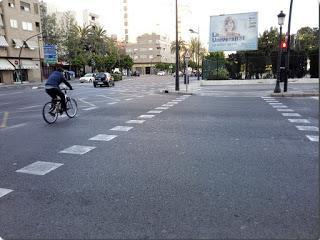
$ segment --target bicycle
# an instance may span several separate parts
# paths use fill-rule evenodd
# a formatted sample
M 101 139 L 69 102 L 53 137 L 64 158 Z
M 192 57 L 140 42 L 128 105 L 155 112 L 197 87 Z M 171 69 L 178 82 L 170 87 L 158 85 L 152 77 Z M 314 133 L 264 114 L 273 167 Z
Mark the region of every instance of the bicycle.
M 42 113 L 44 120 L 49 124 L 53 124 L 58 118 L 61 108 L 61 98 L 57 97 L 51 101 L 46 103 L 43 108 Z M 66 115 L 70 118 L 74 118 L 78 112 L 78 108 L 77 103 L 75 99 L 71 98 L 67 95 L 67 90 L 69 89 L 64 88 L 60 89 L 63 91 L 65 96 L 66 102 Z

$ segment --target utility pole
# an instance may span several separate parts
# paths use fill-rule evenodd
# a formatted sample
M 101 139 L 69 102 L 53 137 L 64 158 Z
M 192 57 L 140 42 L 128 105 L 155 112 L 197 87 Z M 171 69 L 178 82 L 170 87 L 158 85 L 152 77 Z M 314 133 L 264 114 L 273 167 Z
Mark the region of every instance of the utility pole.
M 175 90 L 178 91 L 179 91 L 179 51 L 178 34 L 178 0 L 176 0 L 176 66 L 175 83 Z
M 290 53 L 290 36 L 291 20 L 292 10 L 293 0 L 290 0 L 289 21 L 288 19 L 288 23 L 287 38 L 287 45 L 286 62 L 286 72 L 285 76 L 286 76 L 284 80 L 284 92 L 287 92 L 287 88 L 288 82 L 289 73 Z

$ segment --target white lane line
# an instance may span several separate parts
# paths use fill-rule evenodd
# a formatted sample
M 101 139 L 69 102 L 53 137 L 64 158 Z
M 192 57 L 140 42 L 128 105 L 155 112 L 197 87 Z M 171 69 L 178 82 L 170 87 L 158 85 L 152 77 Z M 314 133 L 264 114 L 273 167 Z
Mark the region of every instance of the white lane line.
M 162 112 L 163 111 L 161 111 L 151 110 L 153 111 L 149 111 L 146 113 L 151 114 L 158 114 Z
M 277 111 L 282 112 L 294 112 L 294 110 L 290 109 L 276 109 Z
M 19 124 L 7 127 L 0 129 L 2 130 L 6 130 L 13 129 L 26 126 L 28 124 L 26 123 L 23 123 Z
M 164 104 L 161 106 L 166 107 L 172 107 L 176 105 L 172 104 Z
M 107 104 L 112 105 L 119 103 L 117 102 L 112 102 Z
M 154 109 L 158 110 L 166 110 L 170 108 L 168 107 L 158 107 Z
M 182 102 L 184 100 L 180 100 L 179 99 L 175 100 L 172 100 L 172 102 Z
M 314 131 L 318 132 L 319 130 L 319 128 L 314 126 L 296 126 L 297 129 L 301 131 Z
M 35 175 L 39 175 L 43 176 L 52 171 L 63 165 L 64 164 L 58 163 L 38 161 L 37 161 L 21 169 L 15 171 L 19 173 L 23 173 Z
M 109 135 L 103 134 L 100 134 L 96 135 L 96 136 L 89 139 L 89 140 L 96 141 L 110 141 L 118 136 L 116 135 Z
M 81 102 L 86 104 L 92 107 L 96 107 L 97 106 L 84 100 L 82 99 L 84 98 L 79 98 L 79 102 L 80 100 Z
M 145 97 L 143 96 L 136 96 L 139 98 Z
M 307 138 L 311 141 L 315 142 L 319 142 L 319 136 L 313 135 L 306 135 Z
M 274 97 L 263 97 L 265 96 L 261 97 L 261 98 L 266 99 L 274 99 Z
M 274 103 L 268 103 L 271 105 L 282 105 L 284 104 L 277 102 L 279 103 L 272 102 Z
M 315 96 L 317 97 L 311 97 L 312 99 L 319 100 L 319 97 Z
M 283 105 L 274 105 L 271 107 L 276 108 L 287 108 L 287 106 Z
M 97 107 L 91 107 L 83 109 L 84 111 L 88 111 L 93 110 L 99 108 Z
M 154 117 L 156 115 L 142 115 L 138 117 L 140 118 L 144 118 L 149 119 Z
M 96 95 L 107 99 L 110 99 L 116 101 L 121 101 L 119 99 L 110 97 L 103 95 Z
M 127 98 L 129 99 L 125 99 L 125 101 L 130 101 L 134 99 L 131 98 Z
M 8 189 L 0 188 L 0 198 L 12 192 L 14 191 L 10 189 Z
M 306 119 L 288 119 L 289 122 L 294 123 L 310 123 L 310 121 Z
M 174 104 L 175 105 L 179 103 L 177 102 L 169 102 L 166 104 L 172 104 L 170 105 Z
M 35 105 L 26 107 L 21 108 L 17 108 L 21 110 L 25 110 L 29 109 L 42 107 L 44 105 Z
M 301 117 L 301 115 L 297 113 L 282 113 L 283 116 L 288 117 Z
M 145 122 L 145 120 L 130 120 L 125 123 L 132 124 L 141 124 Z
M 132 129 L 133 129 L 133 127 L 123 126 L 117 126 L 109 130 L 116 131 L 128 131 Z
M 73 154 L 82 155 L 89 152 L 90 151 L 96 148 L 97 147 L 87 146 L 74 145 L 59 152 L 60 153 Z

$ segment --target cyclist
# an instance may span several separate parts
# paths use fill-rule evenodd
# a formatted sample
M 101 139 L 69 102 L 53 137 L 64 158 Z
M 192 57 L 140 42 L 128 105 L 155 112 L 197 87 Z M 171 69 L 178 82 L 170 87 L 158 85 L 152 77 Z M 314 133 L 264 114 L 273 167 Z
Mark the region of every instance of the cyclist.
M 73 90 L 72 86 L 70 84 L 65 78 L 63 73 L 63 69 L 60 67 L 58 67 L 55 71 L 51 73 L 51 74 L 47 80 L 45 87 L 46 92 L 52 99 L 52 100 L 56 98 L 56 96 L 59 96 L 61 100 L 61 107 L 60 114 L 67 110 L 66 109 L 65 95 L 64 94 L 59 87 L 59 86 L 62 82 L 67 86 L 68 86 L 70 90 Z M 54 109 L 53 105 L 51 111 Z

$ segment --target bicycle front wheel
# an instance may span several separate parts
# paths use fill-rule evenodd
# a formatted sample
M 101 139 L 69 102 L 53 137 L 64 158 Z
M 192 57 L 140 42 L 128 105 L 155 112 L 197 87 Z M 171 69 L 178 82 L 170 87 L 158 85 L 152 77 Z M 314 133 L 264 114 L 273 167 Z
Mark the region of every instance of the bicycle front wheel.
M 55 108 L 57 107 L 51 105 L 53 104 L 51 103 L 53 102 L 49 102 L 45 104 L 43 108 L 42 113 L 43 118 L 48 124 L 52 124 L 52 123 L 56 122 L 56 121 L 58 117 L 58 113 Z M 54 110 L 52 110 L 52 106 L 53 107 L 54 107 Z
M 71 98 L 68 101 L 67 99 L 66 106 L 66 113 L 69 118 L 72 118 L 76 116 L 78 110 L 77 105 L 77 103 L 75 99 Z

